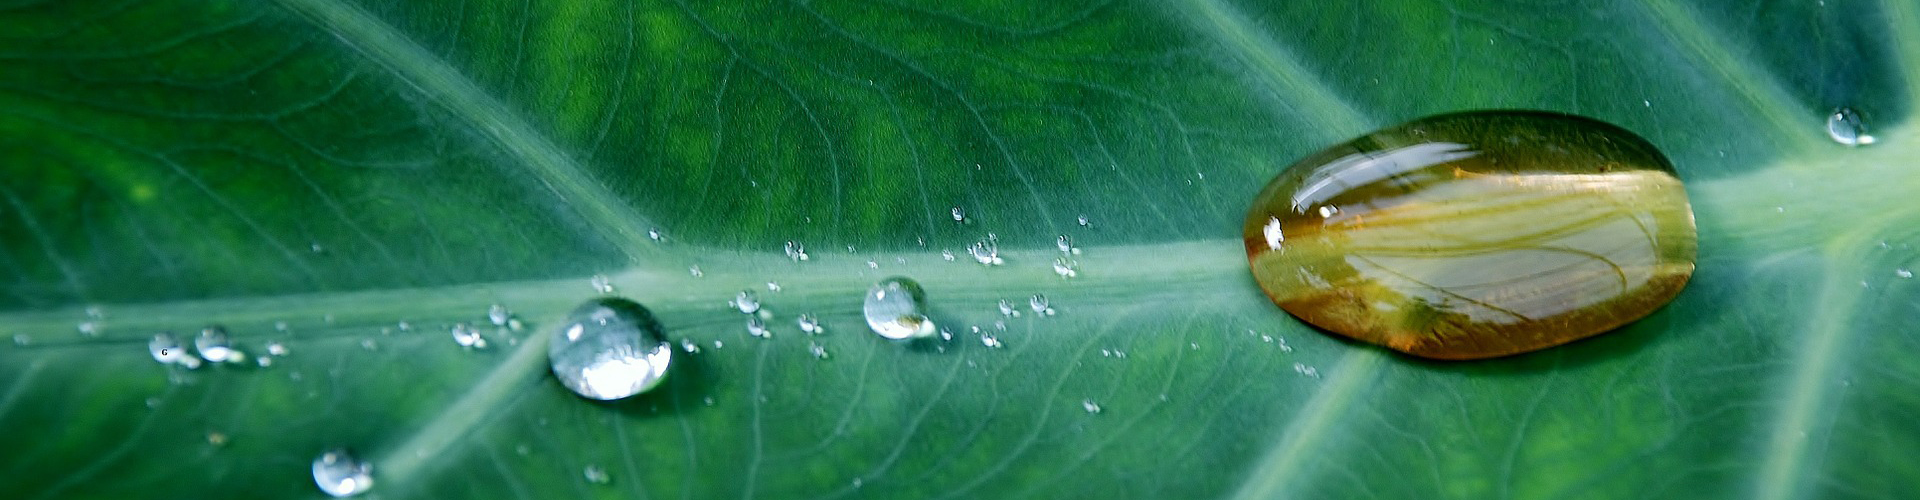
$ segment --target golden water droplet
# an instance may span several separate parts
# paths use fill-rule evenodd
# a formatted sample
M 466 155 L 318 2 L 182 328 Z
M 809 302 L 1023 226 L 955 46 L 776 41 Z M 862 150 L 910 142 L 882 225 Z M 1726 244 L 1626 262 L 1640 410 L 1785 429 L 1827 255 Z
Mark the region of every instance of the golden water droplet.
M 1316 153 L 1286 169 L 1262 190 L 1247 218 L 1243 234 L 1255 280 L 1276 303 L 1296 317 L 1332 332 L 1418 356 L 1445 359 L 1478 359 L 1528 352 L 1599 334 L 1645 316 L 1674 298 L 1694 271 L 1697 232 L 1687 196 L 1671 165 L 1651 144 L 1626 130 L 1586 118 L 1542 112 L 1490 111 L 1441 115 L 1387 128 Z

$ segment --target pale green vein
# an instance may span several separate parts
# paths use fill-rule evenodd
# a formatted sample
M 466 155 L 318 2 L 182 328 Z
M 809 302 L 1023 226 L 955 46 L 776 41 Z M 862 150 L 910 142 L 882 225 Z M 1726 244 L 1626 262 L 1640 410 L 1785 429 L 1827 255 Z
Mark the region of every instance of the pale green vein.
M 337 0 L 278 0 L 281 5 L 304 16 L 386 68 L 486 136 L 519 161 L 547 189 L 598 229 L 633 262 L 644 262 L 644 257 L 660 251 L 645 233 L 652 225 L 587 173 L 582 166 L 508 106 L 489 95 L 464 75 L 402 34 L 359 7 Z
M 1350 349 L 1330 371 L 1325 383 L 1292 418 L 1278 442 L 1249 471 L 1245 481 L 1234 495 L 1235 499 L 1264 499 L 1293 497 L 1284 493 L 1286 488 L 1302 477 L 1301 467 L 1321 446 L 1343 414 L 1374 380 L 1388 355 L 1382 349 Z
M 431 463 L 446 463 L 443 457 L 456 442 L 478 427 L 486 418 L 500 414 L 508 399 L 524 391 L 526 386 L 543 374 L 546 363 L 548 336 L 535 334 L 521 342 L 511 356 L 478 381 L 463 395 L 401 444 L 384 452 L 374 463 L 378 465 L 377 478 L 420 478 Z
M 1317 131 L 1334 140 L 1341 140 L 1364 132 L 1372 127 L 1372 120 L 1335 92 L 1302 63 L 1300 58 L 1259 31 L 1254 24 L 1221 0 L 1179 0 L 1170 3 L 1200 31 L 1214 38 L 1239 59 L 1277 96 L 1285 96 L 1283 105 L 1295 108 L 1320 127 Z
M 1896 63 L 1902 70 L 1910 101 L 1920 101 L 1920 5 L 1910 0 L 1883 0 L 1882 5 L 1888 28 L 1891 32 L 1893 55 Z
M 1750 498 L 1761 500 L 1780 500 L 1805 497 L 1807 487 L 1815 483 L 1808 463 L 1818 451 L 1810 447 L 1812 439 L 1824 439 L 1824 429 L 1819 428 L 1823 415 L 1833 412 L 1832 394 L 1839 378 L 1836 372 L 1839 360 L 1844 359 L 1849 339 L 1857 330 L 1850 327 L 1849 319 L 1860 304 L 1861 289 L 1855 282 L 1860 270 L 1842 267 L 1827 269 L 1817 299 L 1813 302 L 1815 312 L 1807 324 L 1805 338 L 1788 340 L 1797 356 L 1792 361 L 1793 370 L 1783 382 L 1784 398 L 1777 409 L 1765 449 L 1762 467 L 1756 476 L 1755 492 Z M 1829 245 L 1825 253 L 1833 263 L 1850 263 L 1862 260 L 1852 248 L 1864 248 L 1861 242 L 1843 239 Z
M 1813 150 L 1821 141 L 1819 115 L 1804 108 L 1781 84 L 1768 69 L 1762 66 L 1745 53 L 1731 46 L 1723 35 L 1708 26 L 1688 7 L 1671 0 L 1650 0 L 1645 3 L 1651 10 L 1657 25 L 1684 48 L 1694 61 L 1707 68 L 1752 108 L 1792 150 L 1803 151 Z

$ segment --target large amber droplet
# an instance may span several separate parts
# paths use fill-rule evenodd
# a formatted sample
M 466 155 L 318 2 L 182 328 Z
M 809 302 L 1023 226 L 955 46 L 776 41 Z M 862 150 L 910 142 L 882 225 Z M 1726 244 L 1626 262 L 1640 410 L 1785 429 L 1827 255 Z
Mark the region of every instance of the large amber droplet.
M 1673 299 L 1695 269 L 1696 229 L 1688 199 L 1670 163 L 1647 141 L 1621 128 L 1585 118 L 1542 112 L 1491 111 L 1440 115 L 1384 129 L 1313 154 L 1280 174 L 1259 194 L 1243 227 L 1252 273 L 1265 292 L 1287 312 L 1326 330 L 1422 357 L 1449 359 L 1487 358 L 1537 350 L 1602 333 L 1642 317 Z

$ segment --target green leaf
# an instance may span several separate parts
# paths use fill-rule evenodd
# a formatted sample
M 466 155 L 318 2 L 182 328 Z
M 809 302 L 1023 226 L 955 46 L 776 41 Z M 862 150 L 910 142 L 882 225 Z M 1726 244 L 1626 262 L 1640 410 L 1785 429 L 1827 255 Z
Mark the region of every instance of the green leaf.
M 1215 0 L 1147 2 L 631 2 L 9 1 L 0 10 L 0 277 L 0 413 L 0 480 L 15 498 L 319 497 L 308 466 L 325 449 L 347 446 L 373 462 L 377 498 L 1106 498 L 1896 498 L 1920 486 L 1920 362 L 1913 361 L 1920 286 L 1900 272 L 1917 265 L 1920 132 L 1904 121 L 1920 81 L 1920 5 L 1903 0 L 1733 7 L 1675 0 L 1492 5 L 1411 0 L 1349 4 Z M 1618 332 L 1539 353 L 1482 362 L 1434 364 L 1328 338 L 1280 312 L 1251 283 L 1237 230 L 1256 188 L 1295 159 L 1368 130 L 1435 113 L 1482 108 L 1538 108 L 1592 116 L 1641 133 L 1669 154 L 1689 188 L 1701 230 L 1699 272 L 1674 304 Z M 593 296 L 595 274 L 649 308 L 697 353 L 679 352 L 666 385 L 637 398 L 601 404 L 568 393 L 546 371 L 545 338 L 570 308 Z M 865 286 L 892 274 L 920 280 L 950 341 L 910 348 L 869 335 L 858 313 Z M 250 363 L 187 369 L 156 364 L 142 347 L 159 330 L 189 337 L 210 324 L 226 325 Z M 493 348 L 468 352 L 449 340 L 453 323 L 484 324 L 490 304 L 510 307 L 528 328 L 491 334 Z M 1867 115 L 1880 143 L 1851 149 L 1824 139 L 1823 116 L 1842 105 Z M 773 315 L 774 339 L 751 338 L 728 299 L 753 288 Z M 1083 248 L 1073 280 L 1052 272 L 1059 234 Z M 993 234 L 1007 265 L 977 266 L 964 249 Z M 1058 314 L 1001 315 L 1043 293 Z M 820 315 L 829 332 L 809 337 L 793 325 L 798 313 Z M 270 341 L 291 351 L 256 367 Z M 806 246 L 804 263 L 782 253 L 789 240 Z

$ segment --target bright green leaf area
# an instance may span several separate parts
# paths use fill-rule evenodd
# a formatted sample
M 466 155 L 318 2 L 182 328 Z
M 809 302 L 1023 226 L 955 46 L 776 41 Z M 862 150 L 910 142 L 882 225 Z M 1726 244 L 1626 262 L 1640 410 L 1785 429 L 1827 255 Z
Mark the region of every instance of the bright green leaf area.
M 1582 2 L 1157 0 L 1153 1 L 433 2 L 322 0 L 0 1 L 0 340 L 0 481 L 8 498 L 319 498 L 308 464 L 325 449 L 342 445 L 373 461 L 377 498 L 1905 498 L 1920 487 L 1920 283 L 1902 271 L 1920 267 L 1920 130 L 1906 121 L 1920 86 L 1920 5 L 1909 0 L 1760 3 L 1661 0 Z M 1670 156 L 1688 187 L 1701 229 L 1699 271 L 1675 303 L 1617 332 L 1537 353 L 1483 362 L 1433 363 L 1334 339 L 1284 315 L 1251 283 L 1238 230 L 1252 194 L 1292 160 L 1366 131 L 1435 113 L 1488 108 L 1546 109 L 1595 117 L 1643 134 Z M 546 338 L 598 275 L 651 309 L 681 342 L 667 384 L 630 400 L 593 403 L 564 390 L 546 370 Z M 865 287 L 891 274 L 919 279 L 949 340 L 909 347 L 868 334 L 858 312 Z M 221 323 L 254 359 L 274 340 L 290 350 L 271 363 L 169 368 L 150 359 L 145 343 L 159 330 L 186 336 Z M 510 307 L 528 328 L 496 333 L 488 350 L 462 350 L 446 332 L 456 322 L 484 324 L 490 304 Z M 1845 105 L 1865 114 L 1879 143 L 1852 149 L 1826 140 L 1824 115 Z M 758 289 L 775 337 L 753 338 L 727 301 L 742 289 Z M 1007 265 L 978 266 L 964 250 L 992 233 Z M 1057 236 L 1074 239 L 1079 277 L 1054 275 Z M 1000 300 L 1019 306 L 1044 293 L 1058 314 L 1001 315 Z M 793 320 L 818 314 L 828 332 L 809 337 Z M 782 253 L 789 240 L 806 246 L 804 263 Z

